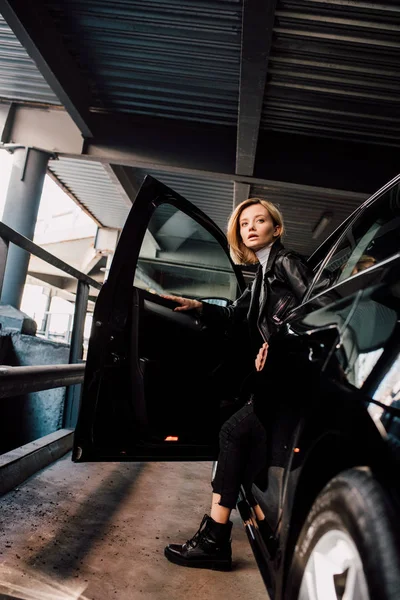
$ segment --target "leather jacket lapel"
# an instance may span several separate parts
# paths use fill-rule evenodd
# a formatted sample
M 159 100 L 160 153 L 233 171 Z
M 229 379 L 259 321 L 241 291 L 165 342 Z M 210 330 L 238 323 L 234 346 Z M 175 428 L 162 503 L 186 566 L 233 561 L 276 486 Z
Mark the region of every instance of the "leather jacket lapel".
M 261 317 L 265 308 L 267 302 L 268 296 L 268 291 L 266 288 L 267 284 L 266 281 L 269 274 L 273 268 L 274 263 L 279 251 L 283 246 L 279 239 L 272 245 L 271 249 L 262 281 L 262 284 L 264 287 L 263 303 L 259 305 L 258 318 L 258 322 Z
M 259 296 L 262 283 L 262 267 L 263 266 L 259 265 L 253 284 L 249 309 L 248 314 L 248 318 L 249 322 L 254 322 L 255 325 L 258 319 L 259 311 Z
M 278 239 L 272 246 L 270 252 L 267 263 L 265 271 L 265 275 L 271 271 L 273 267 L 276 258 L 279 251 L 283 248 L 283 244 Z M 264 279 L 265 281 L 265 277 L 264 275 Z

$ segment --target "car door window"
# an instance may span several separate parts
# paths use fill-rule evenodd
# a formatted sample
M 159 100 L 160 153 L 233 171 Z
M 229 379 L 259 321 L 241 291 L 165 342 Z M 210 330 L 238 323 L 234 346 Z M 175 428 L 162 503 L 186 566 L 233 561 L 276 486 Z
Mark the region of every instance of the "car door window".
M 235 300 L 237 293 L 237 278 L 229 258 L 212 234 L 192 218 L 171 204 L 163 203 L 155 209 L 148 226 L 141 248 L 134 282 L 134 286 L 159 294 L 171 294 L 198 298 Z
M 387 258 L 399 252 L 400 246 L 400 182 L 396 184 L 364 210 L 360 216 L 350 225 L 334 250 L 325 262 L 319 276 L 315 282 L 310 296 L 316 295 L 321 289 L 321 283 L 324 283 L 324 287 L 338 283 L 356 275 L 361 271 L 369 268 L 383 261 Z
M 400 355 L 399 353 L 381 381 L 373 396 L 373 399 L 386 406 L 400 409 Z M 381 420 L 388 433 L 393 435 L 397 441 L 397 446 L 400 440 L 400 415 L 394 416 L 386 412 L 383 407 L 375 403 L 371 403 L 368 408 L 370 414 L 374 421 Z
M 356 387 L 361 388 L 369 376 L 384 351 L 385 347 L 395 331 L 397 321 L 399 317 L 393 306 L 389 306 L 373 297 L 370 290 L 360 293 L 360 297 L 356 303 L 349 319 L 338 350 L 341 354 L 342 368 L 342 374 L 348 382 Z

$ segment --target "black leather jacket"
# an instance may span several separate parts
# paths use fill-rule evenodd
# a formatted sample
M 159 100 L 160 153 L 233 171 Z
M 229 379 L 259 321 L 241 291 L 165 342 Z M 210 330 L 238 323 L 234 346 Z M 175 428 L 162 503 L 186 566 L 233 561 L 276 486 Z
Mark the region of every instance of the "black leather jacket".
M 271 335 L 277 331 L 281 323 L 294 307 L 300 303 L 312 280 L 314 274 L 301 256 L 294 252 L 285 249 L 279 239 L 272 246 L 266 267 L 263 284 L 264 288 L 264 299 L 262 307 L 259 302 L 259 296 L 261 281 L 261 265 L 252 284 L 248 286 L 242 295 L 229 308 L 203 303 L 202 320 L 206 326 L 221 327 L 230 333 L 234 333 L 235 326 L 240 324 L 247 320 L 250 330 L 250 334 L 255 350 L 259 349 L 263 341 L 269 341 Z

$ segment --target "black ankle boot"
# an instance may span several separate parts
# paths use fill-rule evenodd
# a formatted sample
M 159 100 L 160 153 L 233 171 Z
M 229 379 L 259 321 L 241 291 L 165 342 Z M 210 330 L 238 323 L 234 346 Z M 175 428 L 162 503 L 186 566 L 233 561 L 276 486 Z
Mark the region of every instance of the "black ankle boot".
M 231 570 L 232 565 L 231 550 L 231 541 L 230 537 L 231 533 L 232 525 L 230 521 L 226 524 L 219 524 L 205 514 L 198 530 L 194 536 L 183 545 L 171 544 L 166 547 L 164 553 L 167 559 L 176 564 L 189 567 L 203 568 L 207 568 L 215 570 Z

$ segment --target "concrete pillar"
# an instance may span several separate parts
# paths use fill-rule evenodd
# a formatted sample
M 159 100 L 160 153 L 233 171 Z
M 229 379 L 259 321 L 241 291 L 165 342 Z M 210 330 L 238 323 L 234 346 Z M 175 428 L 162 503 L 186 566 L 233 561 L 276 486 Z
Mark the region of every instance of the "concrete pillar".
M 51 155 L 45 151 L 21 147 L 14 150 L 13 164 L 3 217 L 3 222 L 32 241 L 35 228 L 47 165 L 49 159 Z M 30 254 L 10 243 L 7 260 L 0 303 L 13 306 L 19 310 L 26 278 Z

